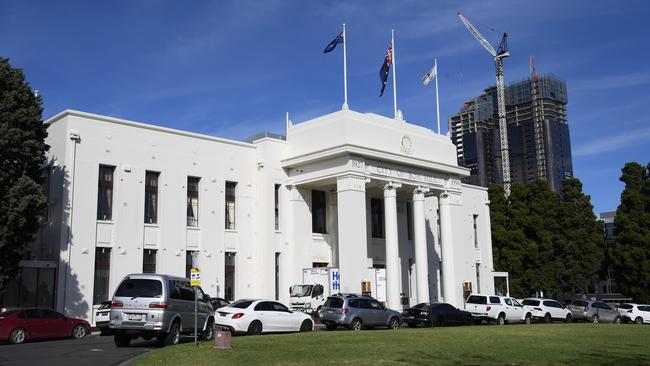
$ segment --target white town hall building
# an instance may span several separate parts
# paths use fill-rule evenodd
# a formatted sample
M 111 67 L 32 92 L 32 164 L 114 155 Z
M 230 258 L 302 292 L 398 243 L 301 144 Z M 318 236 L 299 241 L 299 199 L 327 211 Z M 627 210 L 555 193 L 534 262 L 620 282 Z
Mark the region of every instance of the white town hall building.
M 302 269 L 316 267 L 337 267 L 340 271 L 340 292 L 361 293 L 363 281 L 374 283 L 375 269 L 385 269 L 385 305 L 396 310 L 425 301 L 444 301 L 460 307 L 467 292 L 495 293 L 495 277 L 504 277 L 508 274 L 493 272 L 488 194 L 484 188 L 461 184 L 460 179 L 470 173 L 457 165 L 455 147 L 449 138 L 403 120 L 345 109 L 297 124 L 287 121 L 286 137 L 266 134 L 241 142 L 71 110 L 64 111 L 48 120 L 49 208 L 46 222 L 31 248 L 32 258 L 21 263 L 23 274 L 32 269 L 45 269 L 36 284 L 36 297 L 67 314 L 92 320 L 95 307 L 109 299 L 122 278 L 129 273 L 152 272 L 186 276 L 193 265 L 201 269 L 202 287 L 208 295 L 229 298 L 276 298 L 289 304 L 289 287 L 302 281 Z

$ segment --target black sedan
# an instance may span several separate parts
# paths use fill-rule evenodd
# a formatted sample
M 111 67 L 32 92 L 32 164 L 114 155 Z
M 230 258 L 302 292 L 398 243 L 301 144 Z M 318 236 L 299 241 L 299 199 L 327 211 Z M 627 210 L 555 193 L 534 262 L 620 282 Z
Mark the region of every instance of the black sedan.
M 472 325 L 472 317 L 471 313 L 458 309 L 451 305 L 446 303 L 422 303 L 405 310 L 402 314 L 403 320 L 408 326 L 413 328 L 420 324 L 426 326 L 461 325 Z

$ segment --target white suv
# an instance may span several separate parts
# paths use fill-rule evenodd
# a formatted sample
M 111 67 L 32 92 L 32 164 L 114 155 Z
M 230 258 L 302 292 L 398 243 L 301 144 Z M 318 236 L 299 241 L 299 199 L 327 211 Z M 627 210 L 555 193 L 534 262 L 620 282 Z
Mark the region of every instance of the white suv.
M 470 294 L 465 303 L 465 310 L 471 313 L 474 318 L 479 321 L 483 320 L 496 321 L 497 324 L 502 325 L 508 322 L 524 322 L 530 324 L 532 317 L 532 313 L 526 309 L 514 298 L 491 295 Z
M 650 323 L 650 305 L 646 305 L 634 304 L 626 303 L 628 304 L 623 304 L 618 307 L 618 310 L 621 316 L 623 322 L 627 323 L 629 322 L 633 322 L 637 324 Z
M 556 300 L 540 298 L 527 298 L 523 300 L 524 308 L 531 312 L 533 319 L 538 321 L 542 321 L 546 323 L 549 323 L 554 320 L 560 320 L 568 323 L 573 321 L 571 310 L 567 309 Z

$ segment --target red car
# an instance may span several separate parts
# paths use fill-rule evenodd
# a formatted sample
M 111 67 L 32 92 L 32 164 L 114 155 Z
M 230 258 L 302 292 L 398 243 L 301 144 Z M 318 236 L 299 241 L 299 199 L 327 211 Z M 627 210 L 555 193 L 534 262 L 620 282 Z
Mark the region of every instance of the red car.
M 39 308 L 17 308 L 0 313 L 0 341 L 8 340 L 10 342 L 15 344 L 22 343 L 27 340 L 49 338 L 71 337 L 79 339 L 90 333 L 91 327 L 87 321 L 80 319 L 67 317 L 51 309 Z

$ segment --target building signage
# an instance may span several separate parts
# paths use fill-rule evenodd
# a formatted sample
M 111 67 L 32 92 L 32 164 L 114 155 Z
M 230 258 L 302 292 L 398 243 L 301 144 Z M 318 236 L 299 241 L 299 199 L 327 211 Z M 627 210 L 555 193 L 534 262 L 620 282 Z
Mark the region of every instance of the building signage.
M 330 277 L 331 275 L 330 282 L 330 286 L 331 286 L 330 290 L 330 294 L 340 293 L 340 272 L 338 268 L 332 268 L 330 272 Z
M 191 271 L 191 286 L 199 286 L 201 285 L 201 281 L 200 270 L 197 268 L 192 268 Z
M 421 170 L 389 164 L 371 161 L 365 161 L 365 169 L 366 173 L 400 179 L 413 181 L 421 183 L 438 185 L 439 186 L 445 186 L 447 179 L 442 176 L 437 176 Z

